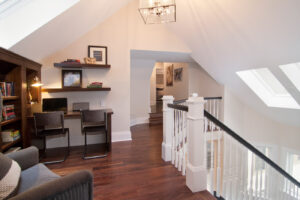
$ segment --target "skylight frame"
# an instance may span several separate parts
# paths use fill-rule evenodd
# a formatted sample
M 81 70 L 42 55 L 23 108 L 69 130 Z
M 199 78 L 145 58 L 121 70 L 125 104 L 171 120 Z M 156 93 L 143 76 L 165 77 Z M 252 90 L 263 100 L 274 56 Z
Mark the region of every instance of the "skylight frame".
M 300 106 L 274 75 L 269 69 L 265 68 L 261 68 L 259 69 L 254 69 L 236 72 L 236 73 L 251 90 L 269 107 L 285 108 L 292 109 L 300 109 Z M 280 90 L 284 92 L 283 94 L 277 93 L 273 90 L 269 83 L 265 81 L 267 79 L 265 78 L 269 78 L 269 80 L 275 81 L 272 87 L 277 86 L 275 85 L 282 87 L 277 90 Z M 261 73 L 259 73 L 259 70 L 264 70 L 264 74 L 268 75 L 269 77 L 262 77 Z
M 291 64 L 280 65 L 279 67 L 282 71 L 288 78 L 293 84 L 297 89 L 300 93 L 300 63 L 289 63 Z

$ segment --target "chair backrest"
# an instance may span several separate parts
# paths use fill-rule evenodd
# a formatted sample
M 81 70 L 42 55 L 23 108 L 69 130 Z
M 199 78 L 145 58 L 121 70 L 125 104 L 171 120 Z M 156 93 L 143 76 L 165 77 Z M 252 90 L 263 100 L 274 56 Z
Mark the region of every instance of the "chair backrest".
M 106 112 L 103 110 L 82 110 L 81 113 L 81 119 L 83 123 L 90 122 L 106 122 Z
M 62 111 L 57 111 L 53 112 L 50 112 L 34 113 L 34 123 L 36 135 L 41 131 L 49 129 L 64 129 L 64 112 Z
M 89 110 L 89 102 L 75 102 L 77 103 L 73 103 L 73 109 L 71 110 L 76 111 Z

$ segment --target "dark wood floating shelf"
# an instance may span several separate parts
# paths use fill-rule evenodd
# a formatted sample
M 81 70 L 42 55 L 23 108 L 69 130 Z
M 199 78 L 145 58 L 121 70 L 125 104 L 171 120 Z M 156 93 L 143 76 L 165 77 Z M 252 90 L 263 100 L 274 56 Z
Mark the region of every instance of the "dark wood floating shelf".
M 54 93 L 63 92 L 72 92 L 89 91 L 109 91 L 112 89 L 109 87 L 105 87 L 101 88 L 42 88 L 42 92 Z
M 112 66 L 110 65 L 94 64 L 81 64 L 77 63 L 79 64 L 74 63 L 76 64 L 64 63 L 54 63 L 54 67 L 67 68 L 90 68 L 92 69 L 109 68 Z
M 3 96 L 3 100 L 15 100 L 19 99 L 19 96 Z
M 16 122 L 20 120 L 20 118 L 17 118 L 13 119 L 4 121 L 3 120 L 0 124 L 2 126 L 12 123 Z
M 7 142 L 3 143 L 1 147 L 2 151 L 3 151 L 11 147 L 20 142 L 21 142 L 21 138 L 20 138 L 16 140 L 11 142 Z

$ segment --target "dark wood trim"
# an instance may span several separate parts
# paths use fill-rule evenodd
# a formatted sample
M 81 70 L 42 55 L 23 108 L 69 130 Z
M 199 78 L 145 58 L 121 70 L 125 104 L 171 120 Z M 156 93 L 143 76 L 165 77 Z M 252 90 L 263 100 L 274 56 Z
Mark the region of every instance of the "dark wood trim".
M 109 87 L 104 87 L 100 88 L 42 88 L 42 92 L 54 93 L 65 92 L 77 92 L 94 91 L 109 91 L 112 89 Z
M 20 97 L 18 96 L 3 96 L 3 101 L 16 100 L 20 99 Z
M 1 122 L 0 125 L 3 126 L 16 122 L 21 120 L 21 118 L 15 118 L 13 119 L 12 119 L 4 121 Z
M 188 106 L 180 105 L 172 104 L 168 104 L 168 107 L 171 108 L 178 110 L 179 110 L 183 111 L 188 112 Z
M 36 62 L 32 60 L 17 54 L 9 50 L 5 49 L 1 47 L 0 48 L 0 54 L 4 55 L 3 54 L 10 56 L 11 56 L 15 59 L 13 60 L 17 59 L 21 60 L 23 62 L 25 61 L 31 63 L 29 64 L 34 65 L 41 66 L 41 64 Z M 9 62 L 16 63 L 13 61 L 7 61 Z
M 222 100 L 222 97 L 204 97 L 204 100 Z M 180 99 L 182 100 L 178 100 L 174 101 L 174 104 L 179 104 L 184 102 L 188 100 L 189 99 Z
M 93 64 L 78 64 L 62 63 L 54 63 L 54 67 L 63 68 L 81 68 L 79 69 L 83 68 L 98 69 L 108 69 L 112 66 L 110 65 Z
M 1 148 L 2 152 L 3 151 L 15 145 L 16 144 L 21 142 L 21 138 L 20 138 L 16 140 L 11 142 L 3 142 Z

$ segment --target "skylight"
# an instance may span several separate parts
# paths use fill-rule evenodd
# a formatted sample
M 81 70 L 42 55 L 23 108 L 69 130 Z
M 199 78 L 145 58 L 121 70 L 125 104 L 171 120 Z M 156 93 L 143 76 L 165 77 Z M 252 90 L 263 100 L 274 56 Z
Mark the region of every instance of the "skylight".
M 8 49 L 38 29 L 42 26 L 50 21 L 54 18 L 62 13 L 78 2 L 80 1 L 78 0 L 22 0 L 0 0 L 0 46 Z
M 300 107 L 293 97 L 292 97 L 279 81 L 276 78 L 271 72 L 269 69 L 265 68 L 260 68 L 262 69 L 256 69 L 236 72 L 237 74 L 250 88 L 267 106 L 272 107 L 286 108 L 295 109 L 300 109 Z
M 291 64 L 283 65 L 279 66 L 281 69 L 291 81 L 294 85 L 299 91 L 300 93 L 300 63 L 293 63 Z

